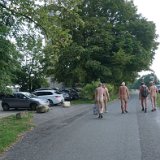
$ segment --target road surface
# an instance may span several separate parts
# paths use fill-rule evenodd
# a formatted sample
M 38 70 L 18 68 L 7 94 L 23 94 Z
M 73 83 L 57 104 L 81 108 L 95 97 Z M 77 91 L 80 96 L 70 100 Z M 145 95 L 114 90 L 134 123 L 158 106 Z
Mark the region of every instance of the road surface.
M 120 109 L 120 102 L 117 100 L 109 104 L 108 108 L 109 112 L 105 114 L 103 119 L 99 119 L 93 115 L 92 110 L 92 105 L 86 105 L 86 109 L 83 105 L 81 109 L 70 112 L 64 116 L 60 116 L 56 118 L 51 118 L 40 121 L 40 117 L 35 117 L 34 121 L 37 123 L 37 127 L 31 132 L 26 134 L 23 139 L 19 142 L 1 157 L 0 160 L 160 160 L 160 111 L 158 110 L 155 112 L 150 112 L 151 108 L 149 105 L 148 113 L 141 112 L 138 96 L 132 96 L 129 102 L 129 113 L 125 114 L 121 114 Z M 44 113 L 42 117 L 43 120 Z

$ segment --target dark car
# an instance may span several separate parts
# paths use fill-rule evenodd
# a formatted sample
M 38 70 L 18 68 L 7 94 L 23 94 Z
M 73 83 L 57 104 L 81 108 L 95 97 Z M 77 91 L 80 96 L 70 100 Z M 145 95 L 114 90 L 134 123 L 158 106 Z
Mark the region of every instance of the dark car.
M 66 88 L 68 89 L 64 89 L 60 90 L 60 92 L 68 94 L 68 97 L 64 100 L 74 100 L 79 99 L 79 94 L 75 89 L 71 88 Z
M 23 108 L 27 109 L 36 110 L 36 108 L 39 106 L 49 106 L 49 101 L 46 99 L 41 99 L 34 95 L 28 92 L 17 92 L 10 95 L 5 95 L 7 96 L 3 97 L 2 102 L 2 107 L 4 111 L 6 111 L 10 109 L 11 108 L 17 109 L 19 108 Z

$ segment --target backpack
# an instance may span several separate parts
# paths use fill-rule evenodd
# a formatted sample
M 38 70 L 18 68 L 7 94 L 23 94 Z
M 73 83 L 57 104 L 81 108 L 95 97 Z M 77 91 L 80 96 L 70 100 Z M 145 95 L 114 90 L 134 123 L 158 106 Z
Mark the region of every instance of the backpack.
M 141 91 L 141 96 L 143 97 L 147 97 L 149 93 L 148 94 L 148 90 L 146 86 L 142 86 Z

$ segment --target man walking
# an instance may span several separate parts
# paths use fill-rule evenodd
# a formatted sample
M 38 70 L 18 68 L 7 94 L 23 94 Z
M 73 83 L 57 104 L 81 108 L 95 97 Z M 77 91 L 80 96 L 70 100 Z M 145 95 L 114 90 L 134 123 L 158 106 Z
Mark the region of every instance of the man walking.
M 119 88 L 119 98 L 121 102 L 121 108 L 122 114 L 126 112 L 127 114 L 128 112 L 127 108 L 128 106 L 129 92 L 128 88 L 127 87 L 126 85 L 125 87 L 125 82 L 122 82 L 121 86 Z
M 147 86 L 146 86 L 144 82 L 141 82 L 141 85 L 139 91 L 139 99 L 141 100 L 142 112 L 143 110 L 146 114 L 147 110 L 147 105 L 149 90 Z
M 106 97 L 106 93 L 104 87 L 103 89 L 102 84 L 101 82 L 97 88 L 96 87 L 95 94 L 95 100 L 97 105 L 99 109 L 99 117 L 97 118 L 103 118 L 103 114 L 102 116 L 104 109 L 104 97 Z
M 110 100 L 110 96 L 108 90 L 108 89 L 104 83 L 102 86 L 105 90 L 106 94 L 106 97 L 104 97 L 104 112 L 107 113 L 108 112 L 107 105 L 108 101 Z
M 151 109 L 152 113 L 154 111 L 156 111 L 156 101 L 158 89 L 157 88 L 154 84 L 155 83 L 151 81 L 150 84 L 149 90 L 152 107 L 152 111 Z

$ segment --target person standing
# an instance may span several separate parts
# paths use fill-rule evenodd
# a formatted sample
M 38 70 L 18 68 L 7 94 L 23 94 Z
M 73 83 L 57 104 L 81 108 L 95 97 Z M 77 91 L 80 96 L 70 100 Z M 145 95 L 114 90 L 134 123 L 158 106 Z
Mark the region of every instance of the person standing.
M 158 90 L 156 86 L 155 86 L 153 81 L 151 81 L 150 84 L 149 90 L 151 103 L 152 105 L 152 111 L 151 109 L 152 113 L 154 111 L 156 111 L 156 102 L 157 94 Z
M 104 104 L 104 97 L 106 97 L 106 93 L 104 88 L 102 87 L 102 83 L 99 83 L 99 84 L 95 91 L 95 100 L 97 105 L 99 109 L 99 117 L 97 118 L 103 118 Z
M 121 102 L 121 109 L 122 113 L 126 113 L 124 112 L 128 113 L 128 109 L 127 111 L 128 106 L 129 92 L 128 88 L 127 87 L 126 85 L 125 87 L 125 82 L 122 82 L 121 86 L 119 88 L 119 98 Z
M 105 90 L 106 94 L 106 96 L 104 98 L 104 112 L 107 113 L 108 112 L 107 108 L 107 104 L 110 99 L 110 97 L 108 89 L 104 83 L 102 86 Z
M 144 111 L 146 114 L 147 110 L 147 105 L 148 101 L 147 103 L 148 99 L 149 89 L 148 88 L 143 81 L 142 83 L 141 81 L 141 85 L 139 91 L 139 98 L 141 101 L 141 103 L 142 111 Z

